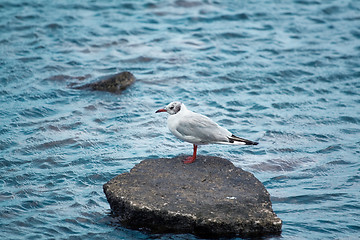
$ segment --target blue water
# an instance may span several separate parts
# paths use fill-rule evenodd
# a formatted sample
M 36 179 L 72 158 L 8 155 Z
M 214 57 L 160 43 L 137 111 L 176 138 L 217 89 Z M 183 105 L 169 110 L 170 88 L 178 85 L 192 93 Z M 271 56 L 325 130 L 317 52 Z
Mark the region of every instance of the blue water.
M 110 215 L 110 209 L 102 190 L 102 185 L 118 174 L 128 171 L 137 163 L 148 158 L 171 157 L 181 154 L 191 154 L 192 146 L 176 139 L 166 128 L 166 114 L 155 114 L 156 110 L 175 100 L 183 101 L 190 109 L 207 115 L 239 136 L 260 142 L 257 146 L 236 147 L 219 145 L 201 146 L 198 154 L 224 157 L 232 161 L 235 165 L 253 173 L 262 181 L 272 196 L 273 209 L 283 221 L 282 239 L 357 239 L 360 234 L 360 0 L 331 1 L 309 0 L 277 1 L 183 1 L 48 1 L 0 0 L 0 239 L 196 239 L 191 235 L 154 235 L 121 227 Z M 70 85 L 88 83 L 121 71 L 130 71 L 138 78 L 137 82 L 121 94 L 71 89 Z

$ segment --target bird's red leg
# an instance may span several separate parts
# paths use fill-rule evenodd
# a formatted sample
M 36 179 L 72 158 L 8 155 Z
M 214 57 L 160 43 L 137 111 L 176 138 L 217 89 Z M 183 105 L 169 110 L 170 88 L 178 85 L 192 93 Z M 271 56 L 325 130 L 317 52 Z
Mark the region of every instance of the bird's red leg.
M 187 157 L 186 160 L 183 161 L 183 163 L 188 164 L 193 163 L 195 161 L 196 157 L 197 149 L 197 145 L 193 144 L 193 156 Z

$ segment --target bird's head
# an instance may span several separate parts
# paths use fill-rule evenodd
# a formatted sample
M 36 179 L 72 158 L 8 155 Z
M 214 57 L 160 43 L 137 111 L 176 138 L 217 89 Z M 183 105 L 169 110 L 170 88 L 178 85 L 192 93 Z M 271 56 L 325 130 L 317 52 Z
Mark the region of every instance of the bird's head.
M 171 115 L 178 113 L 181 109 L 182 103 L 180 102 L 170 102 L 172 103 L 168 104 L 165 108 L 157 110 L 156 113 L 162 112 L 166 112 L 170 114 Z

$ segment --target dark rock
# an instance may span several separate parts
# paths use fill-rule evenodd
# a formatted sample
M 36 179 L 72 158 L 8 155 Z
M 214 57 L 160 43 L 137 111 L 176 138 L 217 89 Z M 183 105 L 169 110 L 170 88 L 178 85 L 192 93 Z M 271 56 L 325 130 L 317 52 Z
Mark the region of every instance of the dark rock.
M 281 232 L 282 221 L 273 212 L 269 194 L 261 182 L 255 178 L 253 174 L 236 167 L 228 160 L 216 157 L 204 156 L 198 156 L 196 161 L 192 164 L 182 164 L 183 156 L 179 156 L 171 159 L 162 159 L 144 160 L 133 168 L 130 172 L 118 175 L 103 186 L 106 196 L 111 208 L 122 224 L 130 228 L 147 229 L 155 233 L 191 233 L 204 237 L 229 237 L 238 236 L 243 237 L 276 234 Z
M 88 89 L 102 91 L 106 91 L 114 93 L 119 93 L 124 90 L 134 82 L 135 82 L 135 78 L 133 74 L 129 72 L 123 72 L 116 74 L 94 83 L 91 83 L 76 87 L 73 88 L 78 89 Z

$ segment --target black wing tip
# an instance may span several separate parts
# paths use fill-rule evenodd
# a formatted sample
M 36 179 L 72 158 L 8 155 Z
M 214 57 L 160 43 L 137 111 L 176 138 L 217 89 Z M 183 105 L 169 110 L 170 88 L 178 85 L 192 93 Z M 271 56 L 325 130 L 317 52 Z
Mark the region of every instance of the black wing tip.
M 258 145 L 258 142 L 255 142 L 248 140 L 243 141 L 245 142 L 245 145 Z
M 234 135 L 230 136 L 233 138 L 231 140 L 229 137 L 229 142 L 232 143 L 235 141 L 240 141 L 245 143 L 245 145 L 258 145 L 258 142 L 251 141 L 246 139 L 240 138 Z

